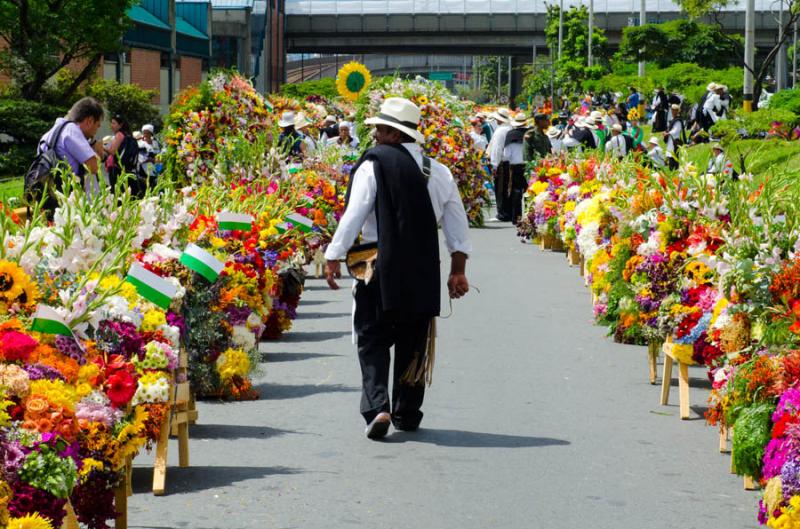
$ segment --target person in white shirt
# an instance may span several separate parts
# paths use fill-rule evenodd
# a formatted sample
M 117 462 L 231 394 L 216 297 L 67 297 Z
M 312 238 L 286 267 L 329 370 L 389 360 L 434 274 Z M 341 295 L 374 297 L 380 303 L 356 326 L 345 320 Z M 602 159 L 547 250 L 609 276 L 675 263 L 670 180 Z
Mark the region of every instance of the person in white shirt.
M 352 126 L 350 122 L 342 121 L 339 125 L 339 136 L 330 138 L 327 143 L 329 145 L 335 145 L 345 150 L 350 154 L 355 154 L 358 146 L 358 140 L 351 135 Z
M 550 141 L 551 145 L 551 150 L 553 154 L 560 154 L 564 148 L 563 145 L 564 141 L 563 136 L 563 131 L 556 126 L 552 126 L 547 130 L 546 134 Z
M 653 167 L 657 169 L 660 169 L 664 167 L 666 163 L 663 149 L 660 146 L 657 138 L 654 136 L 647 141 L 648 149 L 647 153 Z
M 723 102 L 726 87 L 724 85 L 712 84 L 713 91 L 707 96 L 703 105 L 703 110 L 704 114 L 712 125 L 718 121 L 726 119 L 727 107 L 728 103 Z
M 680 106 L 674 103 L 671 107 L 671 118 L 667 130 L 664 134 L 666 145 L 667 159 L 667 163 L 672 170 L 677 169 L 678 165 L 677 154 L 678 148 L 685 143 L 684 123 L 680 115 Z
M 707 167 L 707 173 L 715 175 L 720 175 L 725 171 L 727 162 L 723 147 L 718 143 L 712 144 L 712 156 Z
M 420 109 L 410 101 L 402 98 L 387 98 L 378 115 L 366 120 L 365 124 L 375 126 L 376 146 L 366 152 L 352 174 L 346 200 L 346 208 L 331 242 L 325 251 L 327 282 L 332 289 L 339 289 L 335 279 L 341 272 L 340 260 L 344 259 L 359 234 L 363 243 L 378 243 L 374 272 L 357 281 L 354 291 L 355 302 L 353 323 L 362 371 L 362 393 L 361 412 L 367 424 L 366 434 L 369 439 L 379 439 L 387 434 L 391 422 L 398 430 L 415 431 L 423 417 L 420 408 L 423 402 L 427 361 L 424 354 L 433 339 L 431 321 L 440 311 L 440 286 L 438 224 L 442 227 L 446 245 L 451 257 L 451 268 L 447 284 L 450 298 L 460 298 L 470 290 L 465 271 L 467 258 L 472 252 L 467 218 L 456 183 L 447 167 L 423 155 L 422 146 L 425 138 L 419 130 Z M 389 389 L 390 350 L 394 346 L 394 378 L 390 404 Z
M 309 156 L 314 153 L 317 147 L 316 143 L 308 133 L 307 127 L 312 123 L 306 118 L 305 113 L 301 112 L 295 116 L 295 130 L 302 135 L 303 149 L 304 156 Z
M 611 138 L 606 143 L 605 148 L 605 152 L 617 158 L 622 158 L 626 156 L 627 152 L 627 147 L 625 139 L 622 133 L 622 129 L 621 125 L 617 123 L 611 127 Z
M 522 196 L 527 184 L 525 180 L 524 137 L 527 130 L 526 116 L 518 113 L 510 122 L 512 129 L 506 134 L 505 145 L 503 151 L 503 158 L 508 161 L 509 173 L 505 185 L 508 191 L 506 197 L 509 202 L 510 221 L 516 225 L 522 214 Z
M 509 168 L 508 159 L 504 157 L 504 153 L 506 136 L 511 129 L 509 122 L 509 113 L 507 109 L 500 108 L 493 116 L 499 125 L 495 130 L 487 147 L 488 157 L 494 173 L 494 187 L 496 203 L 496 220 L 506 222 L 511 220 L 510 201 L 506 199 L 509 196 L 510 190 L 506 188 L 510 169 Z
M 473 141 L 474 146 L 477 151 L 483 153 L 486 149 L 488 145 L 488 141 L 485 136 L 483 132 L 483 127 L 481 121 L 477 118 L 472 118 L 470 121 L 472 127 L 469 134 Z

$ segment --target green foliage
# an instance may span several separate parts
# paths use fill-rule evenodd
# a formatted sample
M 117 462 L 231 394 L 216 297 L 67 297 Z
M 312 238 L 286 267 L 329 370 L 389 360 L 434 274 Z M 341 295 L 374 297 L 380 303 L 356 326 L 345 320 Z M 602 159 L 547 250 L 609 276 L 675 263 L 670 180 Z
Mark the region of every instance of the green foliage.
M 771 437 L 771 431 L 772 427 L 771 416 L 775 409 L 775 404 L 771 402 L 759 403 L 742 410 L 737 419 L 734 426 L 733 443 L 733 465 L 737 474 L 751 476 L 756 479 L 760 479 L 764 450 Z
M 481 91 L 484 99 L 490 101 L 496 99 L 498 93 L 502 95 L 508 93 L 507 87 L 508 71 L 508 62 L 506 57 L 492 56 L 481 57 L 478 68 L 481 80 Z M 506 80 L 506 84 L 502 84 L 498 89 L 498 61 L 500 69 L 500 77 L 501 81 Z
M 780 109 L 787 110 L 796 114 L 800 115 L 800 88 L 796 88 L 792 89 L 784 90 L 778 92 L 769 99 L 769 103 L 768 105 L 770 109 Z
M 646 24 L 642 26 L 631 26 L 624 28 L 619 53 L 621 58 L 632 62 L 645 61 L 655 63 L 661 68 L 677 63 L 691 63 L 704 68 L 722 68 L 738 62 L 739 50 L 743 44 L 743 39 L 738 35 L 726 36 L 718 26 L 685 19 L 679 19 L 659 24 Z
M 66 108 L 30 101 L 15 99 L 0 99 L 0 134 L 5 134 L 13 139 L 9 142 L 0 143 L 0 175 L 8 175 L 21 176 L 29 166 L 33 160 L 39 140 L 51 127 L 57 117 L 63 116 L 68 112 Z
M 742 94 L 742 88 L 743 82 L 741 69 L 734 67 L 718 70 L 703 68 L 694 64 L 684 63 L 678 63 L 665 68 L 658 68 L 652 65 L 648 65 L 645 78 L 640 78 L 633 72 L 625 74 L 613 73 L 606 75 L 595 81 L 587 81 L 583 83 L 583 88 L 587 90 L 617 92 L 626 92 L 628 86 L 635 86 L 642 93 L 648 96 L 659 86 L 663 86 L 667 92 L 676 92 L 681 94 L 691 103 L 698 101 L 705 91 L 708 83 L 712 81 L 727 85 L 733 98 L 740 98 Z
M 768 108 L 748 113 L 740 113 L 731 119 L 718 122 L 711 128 L 711 133 L 716 136 L 721 137 L 728 141 L 736 137 L 742 132 L 748 136 L 755 137 L 764 135 L 773 128 L 773 123 L 781 123 L 784 127 L 793 128 L 798 122 L 798 115 L 788 110 Z
M 80 64 L 81 71 L 68 89 L 66 95 L 70 95 L 96 68 L 103 53 L 119 50 L 123 33 L 130 24 L 126 12 L 138 0 L 64 0 L 57 2 L 45 0 L 0 1 L 0 37 L 9 44 L 0 54 L 0 69 L 9 73 L 25 99 L 42 99 L 44 83 L 66 66 Z
M 146 90 L 137 85 L 120 83 L 115 80 L 98 80 L 90 85 L 86 91 L 86 95 L 94 97 L 104 104 L 108 112 L 109 117 L 119 114 L 128 120 L 133 130 L 138 128 L 147 123 L 155 124 L 159 119 L 159 109 L 150 102 L 159 93 L 155 90 Z
M 325 97 L 329 99 L 334 99 L 338 94 L 334 78 L 324 78 L 319 80 L 312 80 L 299 83 L 288 84 L 281 86 L 281 92 L 284 96 L 304 101 L 306 97 L 316 95 Z

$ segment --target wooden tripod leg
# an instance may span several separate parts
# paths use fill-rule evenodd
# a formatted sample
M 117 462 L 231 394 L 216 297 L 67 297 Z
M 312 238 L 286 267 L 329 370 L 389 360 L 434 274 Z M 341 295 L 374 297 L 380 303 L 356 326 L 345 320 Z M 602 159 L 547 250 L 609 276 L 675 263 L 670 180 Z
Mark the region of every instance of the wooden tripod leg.
M 689 384 L 688 365 L 678 362 L 679 372 L 679 395 L 680 415 L 681 419 L 688 419 L 690 415 L 689 388 Z
M 660 348 L 657 343 L 652 343 L 648 345 L 648 355 L 649 377 L 649 381 L 651 385 L 655 385 L 657 377 L 657 364 L 658 352 Z
M 159 496 L 165 494 L 165 486 L 168 446 L 170 431 L 170 419 L 171 413 L 166 413 L 160 429 L 156 450 L 153 478 L 153 494 Z
M 660 403 L 663 405 L 667 405 L 669 400 L 670 387 L 672 374 L 673 363 L 673 359 L 670 355 L 665 355 L 662 379 L 662 384 L 661 399 Z
M 179 458 L 179 466 L 184 468 L 189 466 L 189 448 L 188 421 L 184 420 L 179 423 L 178 428 Z
M 133 495 L 132 484 L 132 464 L 133 456 L 129 456 L 126 463 L 125 488 L 128 497 Z
M 733 427 L 732 425 L 729 429 L 731 440 L 731 445 L 730 452 L 731 456 L 730 467 L 730 473 L 732 474 L 736 474 L 736 471 L 734 461 L 734 451 L 733 438 L 734 432 Z
M 744 489 L 747 490 L 756 490 L 757 486 L 752 476 L 745 475 L 744 477 L 743 475 L 743 481 Z
M 65 506 L 65 510 L 66 514 L 64 519 L 62 523 L 61 529 L 80 529 L 75 512 L 72 506 L 70 501 L 68 500 Z
M 128 501 L 127 486 L 124 480 L 116 486 L 114 491 L 115 499 L 115 508 L 118 513 L 118 515 L 115 520 L 115 529 L 127 529 L 128 525 L 127 515 L 128 517 Z

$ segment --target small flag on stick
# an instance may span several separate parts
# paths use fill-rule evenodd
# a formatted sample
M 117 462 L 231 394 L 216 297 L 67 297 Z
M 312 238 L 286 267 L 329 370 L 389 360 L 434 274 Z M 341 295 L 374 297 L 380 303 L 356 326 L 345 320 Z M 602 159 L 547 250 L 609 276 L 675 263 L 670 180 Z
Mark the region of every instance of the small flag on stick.
M 177 292 L 177 288 L 172 283 L 152 272 L 146 269 L 138 263 L 133 263 L 129 269 L 126 281 L 134 285 L 139 295 L 165 310 L 169 308 L 171 302 Z
M 250 231 L 252 228 L 253 219 L 251 215 L 223 211 L 217 215 L 218 226 L 220 230 L 233 231 L 233 230 Z
M 50 306 L 39 304 L 34 315 L 31 330 L 42 333 L 48 334 L 52 334 L 70 337 L 74 337 L 74 333 L 55 309 Z
M 181 256 L 179 262 L 188 268 L 199 274 L 212 283 L 216 281 L 225 265 L 207 251 L 194 244 L 189 244 Z

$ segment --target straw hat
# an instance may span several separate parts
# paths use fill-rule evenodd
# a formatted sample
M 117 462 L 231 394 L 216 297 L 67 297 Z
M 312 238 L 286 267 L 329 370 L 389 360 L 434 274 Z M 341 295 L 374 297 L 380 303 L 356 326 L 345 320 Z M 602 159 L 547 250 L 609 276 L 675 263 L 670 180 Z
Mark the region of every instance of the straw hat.
M 335 117 L 331 115 L 328 115 L 324 117 L 323 123 L 327 124 L 331 124 L 336 123 L 336 119 Z
M 722 147 L 720 143 L 713 143 L 711 147 L 712 150 L 718 150 L 722 152 L 724 152 L 724 148 Z
M 285 127 L 294 126 L 295 122 L 295 113 L 291 111 L 285 111 L 281 116 L 278 123 L 279 127 Z
M 504 123 L 509 123 L 510 119 L 508 109 L 504 108 L 500 108 L 492 114 L 492 117 L 499 122 Z
M 312 123 L 306 118 L 305 114 L 301 112 L 297 114 L 294 121 L 294 125 L 296 130 L 300 130 L 306 127 Z
M 394 128 L 403 132 L 419 143 L 424 143 L 425 139 L 424 135 L 418 130 L 421 113 L 419 108 L 412 102 L 407 99 L 401 98 L 388 98 L 382 104 L 378 115 L 365 120 L 365 124 L 370 125 L 385 125 Z
M 154 133 L 154 126 L 151 124 L 144 124 L 141 129 L 142 133 L 147 132 Z
M 676 104 L 672 104 L 671 107 L 672 110 L 680 110 L 680 105 Z
M 623 130 L 621 125 L 619 124 L 613 124 L 611 128 L 613 132 L 614 131 L 621 133 L 622 131 Z
M 650 145 L 659 145 L 659 141 L 658 140 L 655 136 L 651 136 L 647 143 Z
M 717 83 L 713 82 L 710 82 L 707 86 L 707 90 L 710 91 L 714 91 L 718 89 L 718 87 Z
M 510 121 L 510 125 L 514 128 L 518 128 L 523 127 L 527 125 L 527 117 L 523 112 L 514 116 Z
M 556 139 L 561 134 L 561 130 L 560 130 L 556 127 L 551 127 L 546 131 L 546 135 L 551 139 Z
M 601 121 L 605 118 L 603 112 L 595 110 L 590 113 L 589 119 L 594 122 Z

